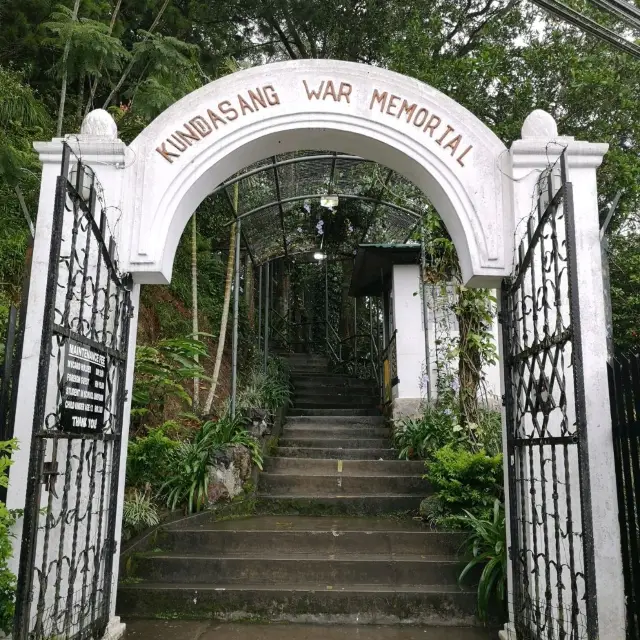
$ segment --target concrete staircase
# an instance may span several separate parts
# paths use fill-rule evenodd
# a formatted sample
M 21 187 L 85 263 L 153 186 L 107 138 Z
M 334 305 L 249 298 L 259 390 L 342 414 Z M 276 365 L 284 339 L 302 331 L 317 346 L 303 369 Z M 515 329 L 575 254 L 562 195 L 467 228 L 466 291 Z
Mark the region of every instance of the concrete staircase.
M 429 489 L 422 477 L 423 463 L 398 461 L 391 447 L 388 430 L 377 407 L 377 389 L 370 383 L 328 373 L 325 359 L 295 355 L 291 360 L 296 399 L 274 456 L 267 458 L 258 486 L 258 513 L 265 514 L 220 522 L 207 513 L 161 528 L 155 543 L 156 549 L 135 555 L 118 593 L 118 614 L 125 617 L 160 617 L 313 622 L 378 623 L 414 622 L 432 625 L 466 626 L 475 624 L 475 589 L 461 589 L 456 582 L 461 566 L 456 554 L 464 537 L 426 529 L 421 522 L 410 518 Z

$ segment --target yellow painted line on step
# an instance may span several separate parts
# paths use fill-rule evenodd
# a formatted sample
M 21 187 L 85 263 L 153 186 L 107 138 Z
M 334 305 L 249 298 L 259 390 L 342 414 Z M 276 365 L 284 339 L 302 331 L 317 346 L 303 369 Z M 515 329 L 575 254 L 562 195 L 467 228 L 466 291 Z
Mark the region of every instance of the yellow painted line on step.
M 338 460 L 337 465 L 337 471 L 338 473 L 342 473 L 343 469 L 343 460 Z

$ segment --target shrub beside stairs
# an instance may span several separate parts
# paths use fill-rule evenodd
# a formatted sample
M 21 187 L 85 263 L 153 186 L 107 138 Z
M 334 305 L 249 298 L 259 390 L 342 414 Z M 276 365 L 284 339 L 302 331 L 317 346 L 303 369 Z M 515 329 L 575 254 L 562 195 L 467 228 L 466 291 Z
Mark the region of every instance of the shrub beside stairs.
M 117 602 L 118 614 L 126 618 L 160 618 L 361 623 L 416 623 L 453 626 L 477 625 L 475 588 L 461 588 L 456 581 L 462 565 L 456 555 L 464 537 L 459 534 L 432 531 L 411 517 L 430 490 L 422 477 L 423 463 L 397 460 L 391 447 L 389 430 L 377 408 L 377 389 L 368 382 L 329 373 L 324 358 L 304 355 L 290 358 L 296 397 L 274 456 L 268 457 L 259 480 L 256 515 L 224 520 L 206 512 L 159 528 L 150 550 L 130 556 L 122 573 Z

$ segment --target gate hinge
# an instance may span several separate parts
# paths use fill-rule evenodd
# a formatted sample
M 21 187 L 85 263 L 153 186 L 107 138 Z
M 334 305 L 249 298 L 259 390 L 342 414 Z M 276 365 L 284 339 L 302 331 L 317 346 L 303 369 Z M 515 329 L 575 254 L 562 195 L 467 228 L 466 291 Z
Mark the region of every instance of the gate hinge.
M 506 394 L 503 394 L 501 397 L 502 406 L 506 406 L 507 402 L 506 401 Z
M 58 470 L 58 461 L 50 461 L 44 463 L 43 467 L 42 476 L 42 484 L 46 485 L 47 491 L 53 494 L 57 499 L 58 497 L 55 489 L 56 479 L 57 475 L 59 475 Z
M 503 312 L 501 311 L 500 310 L 497 314 L 497 319 L 499 324 L 502 325 L 504 320 Z

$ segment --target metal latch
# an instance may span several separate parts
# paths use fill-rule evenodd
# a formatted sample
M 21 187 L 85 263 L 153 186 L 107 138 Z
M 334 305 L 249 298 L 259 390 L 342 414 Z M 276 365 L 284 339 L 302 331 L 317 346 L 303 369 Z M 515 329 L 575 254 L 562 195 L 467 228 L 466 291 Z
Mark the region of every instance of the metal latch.
M 58 498 L 55 488 L 56 482 L 56 477 L 59 475 L 58 470 L 58 461 L 50 461 L 43 464 L 42 483 L 46 486 L 48 491 Z

